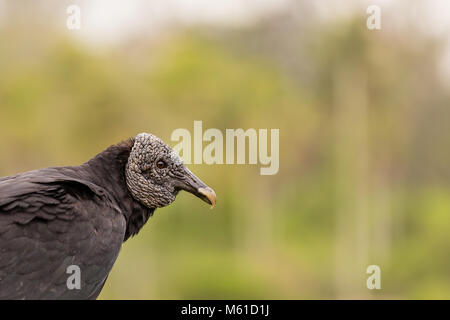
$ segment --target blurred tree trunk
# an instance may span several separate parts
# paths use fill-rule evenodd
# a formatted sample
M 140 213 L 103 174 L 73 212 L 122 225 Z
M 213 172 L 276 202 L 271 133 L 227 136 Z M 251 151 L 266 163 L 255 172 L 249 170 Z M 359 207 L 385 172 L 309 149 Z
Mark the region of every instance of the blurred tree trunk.
M 364 68 L 359 68 L 357 63 L 338 65 L 334 73 L 333 86 L 334 112 L 334 135 L 336 178 L 336 241 L 335 264 L 336 290 L 337 298 L 364 297 L 366 290 L 366 275 L 365 271 L 368 264 L 369 238 L 369 157 L 368 120 L 367 83 L 367 76 Z

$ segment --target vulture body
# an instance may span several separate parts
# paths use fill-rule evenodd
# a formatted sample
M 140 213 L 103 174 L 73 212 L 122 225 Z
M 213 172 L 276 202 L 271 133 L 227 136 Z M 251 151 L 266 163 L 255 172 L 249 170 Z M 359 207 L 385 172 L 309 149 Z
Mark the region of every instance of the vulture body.
M 81 166 L 46 168 L 0 179 L 0 299 L 96 299 L 100 292 L 124 242 L 139 231 L 157 208 L 170 204 L 180 190 L 187 190 L 212 205 L 216 203 L 214 191 L 205 185 L 188 170 L 174 152 L 158 138 L 149 134 L 141 134 L 136 137 L 109 148 Z M 78 266 L 81 275 L 79 288 L 72 288 L 67 284 L 71 273 L 71 266 Z

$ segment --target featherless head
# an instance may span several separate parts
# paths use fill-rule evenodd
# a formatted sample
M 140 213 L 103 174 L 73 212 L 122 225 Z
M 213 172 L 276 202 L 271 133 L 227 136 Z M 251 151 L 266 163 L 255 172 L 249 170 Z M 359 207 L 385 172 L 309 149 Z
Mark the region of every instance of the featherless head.
M 144 205 L 150 208 L 155 208 L 167 206 L 174 201 L 179 191 L 184 190 L 190 192 L 213 206 L 215 205 L 216 200 L 216 196 L 213 190 L 207 186 L 191 172 L 187 169 L 177 153 L 156 136 L 146 133 L 141 133 L 136 136 L 126 167 L 126 178 L 127 186 L 133 197 Z

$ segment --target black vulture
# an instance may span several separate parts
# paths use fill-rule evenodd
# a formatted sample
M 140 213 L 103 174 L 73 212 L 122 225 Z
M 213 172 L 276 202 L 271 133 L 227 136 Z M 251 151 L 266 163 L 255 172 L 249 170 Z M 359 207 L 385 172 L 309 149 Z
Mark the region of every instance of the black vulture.
M 135 137 L 110 147 L 82 165 L 73 167 L 53 167 L 0 178 L 0 299 L 96 299 L 100 293 L 124 241 L 137 234 L 157 208 L 166 206 L 173 202 L 179 191 L 185 190 L 214 206 L 216 201 L 215 192 L 189 171 L 175 152 L 161 140 L 152 134 L 142 133 Z M 80 278 L 78 287 L 69 287 L 68 282 L 73 267 L 78 268 Z

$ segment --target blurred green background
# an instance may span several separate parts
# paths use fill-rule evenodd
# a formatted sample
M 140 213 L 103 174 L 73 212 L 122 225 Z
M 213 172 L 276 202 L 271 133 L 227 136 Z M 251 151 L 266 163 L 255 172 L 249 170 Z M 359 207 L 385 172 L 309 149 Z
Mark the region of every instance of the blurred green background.
M 85 40 L 65 28 L 66 1 L 1 1 L 0 12 L 0 177 L 43 167 L 81 164 L 110 145 L 144 131 L 155 134 L 172 146 L 171 132 L 179 127 L 193 130 L 193 120 L 203 120 L 203 128 L 280 128 L 280 172 L 275 176 L 260 176 L 259 165 L 189 165 L 190 169 L 216 190 L 219 205 L 212 211 L 202 202 L 188 194 L 181 193 L 174 204 L 158 210 L 138 236 L 125 243 L 100 298 L 105 299 L 332 299 L 339 298 L 398 299 L 450 299 L 450 192 L 449 75 L 442 71 L 442 59 L 446 51 L 446 39 L 423 32 L 408 20 L 400 26 L 394 25 L 395 15 L 383 21 L 381 31 L 367 30 L 365 6 L 351 14 L 320 20 L 307 1 L 292 2 L 283 9 L 256 19 L 252 23 L 223 25 L 174 23 L 152 37 L 143 30 L 112 44 Z M 381 268 L 381 290 L 368 290 L 366 268 L 373 263 Z M 402 18 L 409 18 L 405 1 Z M 82 10 L 89 10 L 87 3 L 79 1 Z

